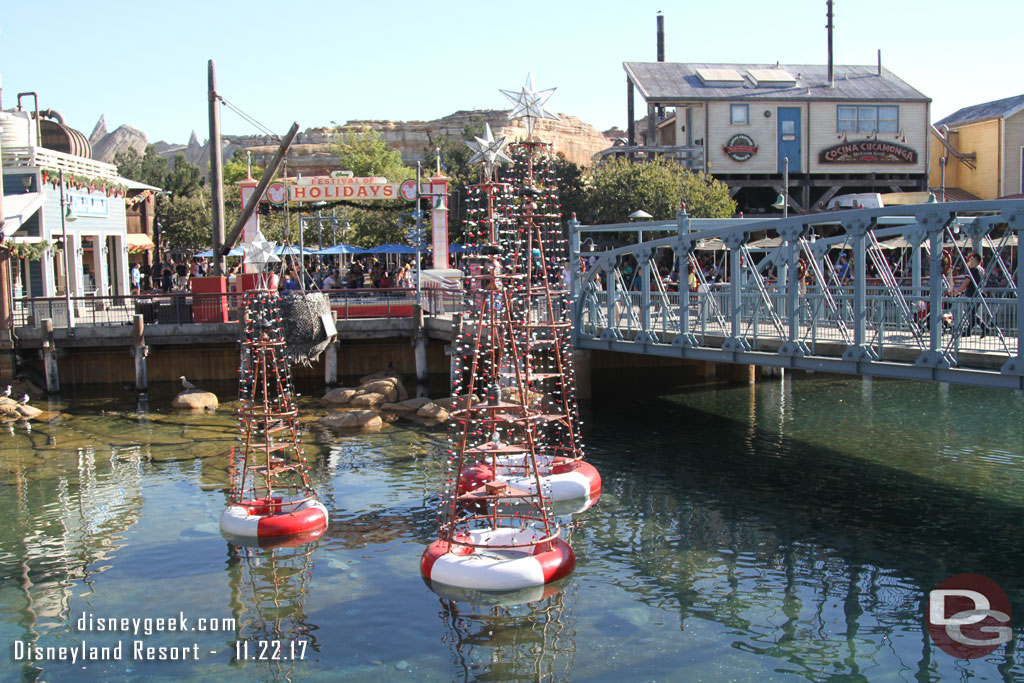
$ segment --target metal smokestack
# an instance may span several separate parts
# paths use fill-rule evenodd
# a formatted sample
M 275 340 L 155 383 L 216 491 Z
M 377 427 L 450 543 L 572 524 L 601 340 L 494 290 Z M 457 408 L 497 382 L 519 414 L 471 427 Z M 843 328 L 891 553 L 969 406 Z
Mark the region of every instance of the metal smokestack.
M 657 30 L 657 62 L 665 62 L 665 45 L 664 22 L 664 17 L 661 11 L 659 11 L 656 16 Z
M 828 62 L 828 80 L 830 88 L 834 87 L 835 83 L 834 74 L 833 47 L 833 31 L 834 27 L 833 22 L 833 0 L 827 0 L 827 24 Z

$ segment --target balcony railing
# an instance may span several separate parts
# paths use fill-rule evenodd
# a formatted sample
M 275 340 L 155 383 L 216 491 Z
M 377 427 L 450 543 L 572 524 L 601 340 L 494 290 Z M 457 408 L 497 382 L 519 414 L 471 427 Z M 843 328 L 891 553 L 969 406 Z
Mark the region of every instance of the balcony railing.
M 6 147 L 2 149 L 2 161 L 5 166 L 37 167 L 63 171 L 67 174 L 114 179 L 118 177 L 117 169 L 115 165 L 57 151 L 41 147 L 33 146 L 29 147 Z
M 142 315 L 145 324 L 166 325 L 227 323 L 238 322 L 244 293 L 174 293 L 125 296 L 92 296 L 71 298 L 75 327 L 131 325 L 135 315 Z M 403 289 L 349 289 L 324 291 L 339 320 L 370 318 L 408 318 L 413 316 L 415 290 Z M 38 327 L 44 319 L 50 319 L 55 328 L 67 328 L 69 320 L 67 300 L 63 297 L 14 299 L 13 327 Z M 461 291 L 423 288 L 421 302 L 426 313 L 435 317 L 462 311 L 462 296 Z

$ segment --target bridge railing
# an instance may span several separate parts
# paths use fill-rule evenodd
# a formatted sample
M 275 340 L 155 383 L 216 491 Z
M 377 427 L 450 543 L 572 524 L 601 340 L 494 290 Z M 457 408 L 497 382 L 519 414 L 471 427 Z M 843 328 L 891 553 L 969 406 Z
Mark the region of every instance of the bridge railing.
M 169 325 L 230 323 L 238 321 L 244 294 L 239 292 L 215 293 L 174 292 L 135 295 L 71 297 L 70 302 L 73 315 L 68 315 L 68 301 L 65 297 L 25 298 L 15 299 L 12 313 L 13 327 L 39 327 L 44 319 L 51 319 L 55 328 L 90 326 L 116 326 L 132 324 L 135 315 L 142 315 L 146 324 Z M 413 289 L 368 289 L 323 290 L 329 298 L 331 308 L 337 313 L 339 320 L 363 318 L 408 318 L 412 316 L 416 295 Z M 429 315 L 442 315 L 461 312 L 462 302 L 461 292 L 443 289 L 423 288 L 421 296 L 422 305 Z
M 1024 227 L 1024 200 L 995 200 L 893 207 L 764 220 L 724 219 L 690 219 L 683 210 L 675 220 L 586 227 L 570 220 L 577 341 L 583 347 L 771 365 L 954 381 L 1024 388 L 1024 299 L 1024 259 L 1018 247 Z M 697 254 L 703 250 L 707 262 L 714 253 L 714 274 L 725 281 L 711 283 L 699 274 L 697 291 L 672 291 L 680 280 L 686 289 L 688 268 L 701 268 Z M 614 233 L 617 245 L 636 236 L 637 243 L 600 250 L 601 233 Z M 970 253 L 979 252 L 987 263 L 983 269 L 971 264 Z M 591 251 L 580 251 L 587 232 Z

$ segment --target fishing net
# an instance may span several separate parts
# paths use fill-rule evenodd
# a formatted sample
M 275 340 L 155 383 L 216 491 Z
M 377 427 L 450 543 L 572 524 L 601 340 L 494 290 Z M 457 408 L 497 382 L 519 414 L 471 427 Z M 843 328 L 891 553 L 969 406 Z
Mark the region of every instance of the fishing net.
M 281 303 L 283 328 L 286 344 L 286 353 L 291 360 L 308 366 L 312 364 L 327 347 L 330 339 L 324 326 L 322 315 L 330 319 L 331 311 L 328 298 L 325 294 L 294 291 L 282 295 Z

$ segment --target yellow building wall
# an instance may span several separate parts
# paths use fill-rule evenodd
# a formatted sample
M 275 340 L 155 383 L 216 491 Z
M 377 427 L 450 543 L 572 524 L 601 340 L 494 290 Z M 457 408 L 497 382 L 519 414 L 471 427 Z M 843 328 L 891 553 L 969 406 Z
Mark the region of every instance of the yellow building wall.
M 956 128 L 955 148 L 963 154 L 976 153 L 976 169 L 971 169 L 957 161 L 957 180 L 955 185 L 949 181 L 949 170 L 955 164 L 952 156 L 947 166 L 947 187 L 958 187 L 971 193 L 982 199 L 993 199 L 999 196 L 1000 164 L 999 133 L 999 118 L 975 123 L 970 123 Z
M 931 153 L 929 171 L 929 188 L 938 188 L 942 187 L 942 178 L 940 162 L 941 157 L 948 153 L 946 149 L 933 133 L 931 137 Z M 962 163 L 950 154 L 947 161 L 945 176 L 945 188 L 961 188 L 959 173 L 961 168 L 965 168 Z M 954 149 L 960 150 L 958 132 L 950 130 L 949 140 Z

